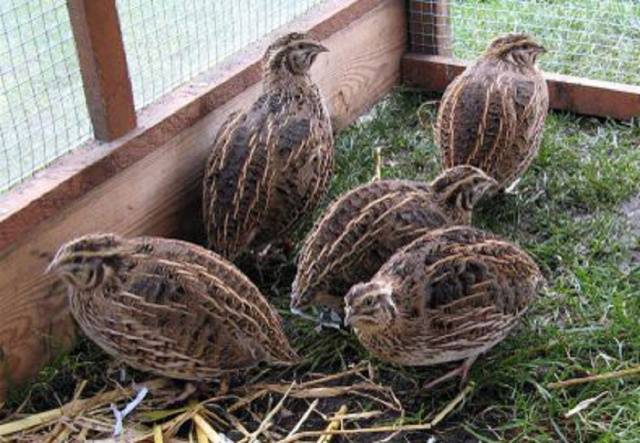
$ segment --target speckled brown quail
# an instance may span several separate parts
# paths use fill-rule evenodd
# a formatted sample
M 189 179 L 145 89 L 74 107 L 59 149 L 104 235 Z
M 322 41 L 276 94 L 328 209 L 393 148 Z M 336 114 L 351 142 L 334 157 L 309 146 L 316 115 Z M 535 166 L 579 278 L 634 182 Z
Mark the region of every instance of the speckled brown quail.
M 93 234 L 76 239 L 62 246 L 48 269 L 57 273 L 68 286 L 71 312 L 86 335 L 108 353 L 133 368 L 176 379 L 201 381 L 224 376 L 234 371 L 252 367 L 263 361 L 273 364 L 291 364 L 299 360 L 282 330 L 280 317 L 251 282 L 236 268 L 222 257 L 199 246 L 176 240 L 146 237 L 128 239 L 112 234 Z
M 470 66 L 447 87 L 441 102 L 438 114 L 435 135 L 440 148 L 444 167 L 450 167 L 461 164 L 469 164 L 482 169 L 497 180 L 502 189 L 514 183 L 528 167 L 537 154 L 542 136 L 544 122 L 548 109 L 548 89 L 542 74 L 536 65 L 537 57 L 546 50 L 529 36 L 521 34 L 510 34 L 495 39 L 476 62 Z
M 325 305 L 342 310 L 344 296 L 352 285 L 370 279 L 395 251 L 430 230 L 455 224 L 470 224 L 472 207 L 488 191 L 497 189 L 497 182 L 473 166 L 461 165 L 445 171 L 429 184 L 420 182 L 403 180 L 380 180 L 356 188 L 339 197 L 326 211 L 308 235 L 299 256 L 297 274 L 293 284 L 291 305 L 294 310 L 310 305 Z
M 291 33 L 276 40 L 267 50 L 263 59 L 263 93 L 247 111 L 232 114 L 219 130 L 206 166 L 203 189 L 203 213 L 209 248 L 232 260 L 241 252 L 284 240 L 302 216 L 312 211 L 326 191 L 333 167 L 333 138 L 330 118 L 319 89 L 310 78 L 309 70 L 319 53 L 327 51 L 325 47 L 301 33 Z
M 464 360 L 461 366 L 426 386 L 428 388 L 457 375 L 465 380 L 469 369 L 477 357 L 505 338 L 532 301 L 543 278 L 537 265 L 524 251 L 497 236 L 471 227 L 456 226 L 433 231 L 419 238 L 392 256 L 370 281 L 353 286 L 346 297 L 345 323 L 352 326 L 360 342 L 373 354 L 385 361 L 406 366 L 426 366 L 460 360 Z

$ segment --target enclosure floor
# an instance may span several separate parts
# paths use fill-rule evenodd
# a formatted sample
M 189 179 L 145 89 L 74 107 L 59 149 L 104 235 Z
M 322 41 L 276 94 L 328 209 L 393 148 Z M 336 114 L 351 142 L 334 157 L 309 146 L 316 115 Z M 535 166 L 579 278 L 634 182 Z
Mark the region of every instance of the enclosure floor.
M 638 240 L 637 202 L 640 197 L 640 127 L 636 124 L 626 124 L 553 113 L 548 117 L 540 154 L 520 183 L 517 194 L 485 202 L 474 218 L 474 224 L 497 233 L 521 245 L 536 259 L 549 283 L 520 326 L 510 337 L 474 364 L 469 378 L 477 385 L 465 404 L 432 432 L 410 434 L 395 441 L 425 442 L 433 434 L 439 442 L 474 441 L 474 434 L 486 441 L 584 442 L 591 441 L 640 442 L 640 386 L 638 378 L 594 382 L 570 388 L 551 389 L 546 386 L 552 382 L 628 368 L 640 362 L 640 244 Z M 438 152 L 431 135 L 437 103 L 413 91 L 393 93 L 365 117 L 338 135 L 336 173 L 331 186 L 331 198 L 371 179 L 375 168 L 374 147 L 382 146 L 382 176 L 428 180 L 439 171 Z M 288 294 L 295 270 L 292 256 L 285 260 L 277 257 L 257 268 L 248 261 L 239 264 L 283 314 L 289 337 L 306 358 L 306 363 L 292 372 L 259 372 L 251 374 L 259 379 L 288 380 L 313 372 L 326 374 L 345 370 L 351 364 L 370 358 L 349 332 L 329 330 L 315 331 L 313 325 L 288 314 Z M 56 362 L 42 371 L 37 382 L 27 390 L 14 391 L 4 410 L 5 416 L 24 401 L 23 412 L 41 411 L 70 400 L 79 380 L 88 380 L 84 398 L 115 382 L 107 378 L 105 356 L 84 340 L 73 354 L 60 355 Z M 375 380 L 393 389 L 406 411 L 405 421 L 420 422 L 433 418 L 459 391 L 454 383 L 428 394 L 418 395 L 416 387 L 448 370 L 444 367 L 413 369 L 392 367 L 373 360 Z M 340 407 L 379 409 L 379 405 L 348 397 L 321 401 L 318 408 L 328 415 Z M 288 403 L 288 411 L 299 418 L 311 400 Z M 296 234 L 298 242 L 319 213 L 319 209 Z M 565 415 L 583 401 L 595 399 L 581 411 Z M 280 398 L 276 395 L 270 403 L 261 403 L 261 415 Z M 365 424 L 388 423 L 389 415 Z M 369 435 L 342 441 L 372 441 Z M 322 420 L 316 417 L 315 428 L 323 428 Z M 145 375 L 133 373 L 139 382 Z

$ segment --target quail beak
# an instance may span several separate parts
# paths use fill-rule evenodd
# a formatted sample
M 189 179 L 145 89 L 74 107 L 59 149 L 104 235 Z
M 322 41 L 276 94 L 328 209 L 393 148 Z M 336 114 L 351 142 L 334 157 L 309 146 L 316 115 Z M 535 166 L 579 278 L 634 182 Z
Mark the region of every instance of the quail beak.
M 305 43 L 309 48 L 309 50 L 315 54 L 318 54 L 324 52 L 329 52 L 329 49 L 325 46 L 321 44 L 314 41 L 309 41 Z
M 538 49 L 538 53 L 543 54 L 547 53 L 549 51 L 543 46 L 539 46 Z
M 317 43 L 316 42 L 313 46 L 316 53 L 329 52 L 329 49 L 325 46 L 321 44 Z

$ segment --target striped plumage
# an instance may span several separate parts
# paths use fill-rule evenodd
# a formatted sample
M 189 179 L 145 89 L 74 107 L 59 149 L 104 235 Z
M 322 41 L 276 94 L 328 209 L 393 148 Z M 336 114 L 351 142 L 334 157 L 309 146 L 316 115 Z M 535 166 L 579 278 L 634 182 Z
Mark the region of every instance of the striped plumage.
M 452 361 L 466 360 L 461 366 L 436 382 L 461 374 L 463 378 L 476 357 L 489 349 L 504 338 L 515 325 L 533 299 L 543 278 L 537 265 L 524 251 L 497 236 L 471 227 L 457 226 L 433 231 L 419 238 L 395 254 L 370 281 L 353 286 L 346 297 L 345 323 L 352 325 L 361 343 L 380 359 L 402 365 L 414 366 L 433 365 Z
M 318 54 L 328 49 L 303 34 L 291 33 L 277 40 L 268 48 L 264 56 L 264 92 L 247 111 L 232 114 L 219 130 L 206 166 L 203 189 L 203 212 L 209 248 L 230 259 L 251 247 L 260 247 L 278 240 L 284 240 L 291 229 L 302 216 L 313 209 L 326 191 L 332 173 L 333 151 L 333 138 L 330 120 L 320 92 L 309 76 L 309 69 Z
M 297 274 L 293 284 L 291 306 L 298 309 L 310 304 L 321 304 L 341 308 L 344 296 L 352 285 L 370 279 L 395 251 L 430 230 L 454 224 L 468 224 L 471 220 L 471 211 L 475 203 L 488 191 L 496 188 L 496 181 L 474 167 L 464 165 L 445 171 L 429 184 L 415 181 L 401 180 L 379 180 L 356 188 L 339 197 L 326 211 L 308 235 L 299 256 Z
M 86 335 L 108 353 L 134 368 L 177 379 L 192 380 L 207 380 L 238 370 L 254 366 L 262 361 L 274 364 L 291 364 L 299 359 L 282 330 L 280 317 L 251 282 L 233 265 L 221 257 L 199 246 L 176 240 L 146 237 L 126 239 L 113 234 L 93 234 L 72 241 L 62 246 L 50 266 L 68 285 L 71 312 Z
M 506 188 L 521 176 L 537 154 L 542 135 L 544 122 L 548 108 L 548 92 L 545 80 L 535 64 L 538 55 L 546 50 L 526 35 L 511 34 L 494 40 L 479 59 L 470 66 L 447 87 L 440 105 L 435 134 L 441 152 L 444 168 L 462 164 L 469 164 L 482 169 L 497 180 L 502 188 Z

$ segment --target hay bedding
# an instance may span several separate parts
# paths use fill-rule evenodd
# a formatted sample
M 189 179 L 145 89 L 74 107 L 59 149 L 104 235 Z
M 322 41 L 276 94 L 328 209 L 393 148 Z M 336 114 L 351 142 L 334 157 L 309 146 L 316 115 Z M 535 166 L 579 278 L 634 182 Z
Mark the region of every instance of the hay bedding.
M 16 414 L 0 425 L 0 441 L 49 442 L 81 441 L 110 442 L 217 442 L 315 442 L 328 443 L 336 436 L 343 436 L 350 441 L 392 441 L 402 432 L 430 430 L 460 405 L 473 389 L 473 384 L 466 388 L 440 411 L 434 414 L 425 423 L 408 423 L 405 419 L 405 409 L 393 390 L 374 381 L 375 376 L 373 366 L 366 360 L 345 371 L 332 374 L 310 374 L 297 381 L 278 380 L 277 374 L 266 371 L 250 384 L 233 388 L 223 395 L 214 395 L 178 408 L 167 408 L 162 406 L 179 394 L 180 389 L 167 379 L 152 379 L 136 387 L 116 387 L 85 398 L 82 394 L 87 382 L 80 382 L 72 400 L 59 408 L 23 417 Z M 150 392 L 123 421 L 124 427 L 120 435 L 114 435 L 115 419 L 113 409 L 122 410 L 138 393 L 143 385 Z

